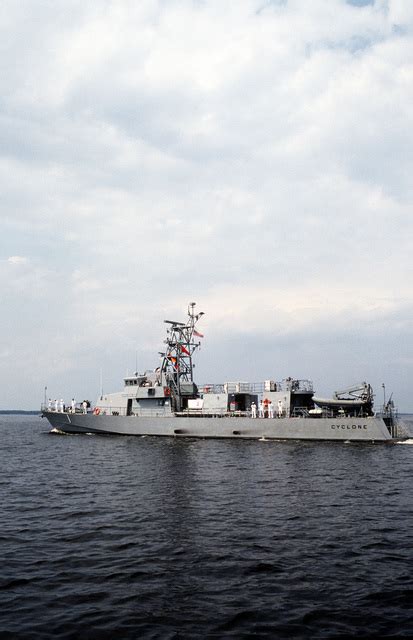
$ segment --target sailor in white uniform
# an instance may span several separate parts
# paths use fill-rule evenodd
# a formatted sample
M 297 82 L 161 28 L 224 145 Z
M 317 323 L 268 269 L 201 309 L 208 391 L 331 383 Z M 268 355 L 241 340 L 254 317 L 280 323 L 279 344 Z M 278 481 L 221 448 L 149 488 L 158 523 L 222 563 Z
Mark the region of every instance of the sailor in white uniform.
M 268 405 L 268 418 L 274 418 L 274 408 L 273 404 L 271 400 L 269 400 Z
M 260 400 L 259 405 L 259 418 L 264 418 L 264 407 L 263 402 L 264 401 Z
M 251 405 L 251 416 L 252 418 L 256 418 L 257 416 L 256 410 L 256 406 L 255 402 L 252 402 Z
M 278 417 L 281 418 L 283 414 L 284 408 L 282 400 L 279 400 L 278 403 Z

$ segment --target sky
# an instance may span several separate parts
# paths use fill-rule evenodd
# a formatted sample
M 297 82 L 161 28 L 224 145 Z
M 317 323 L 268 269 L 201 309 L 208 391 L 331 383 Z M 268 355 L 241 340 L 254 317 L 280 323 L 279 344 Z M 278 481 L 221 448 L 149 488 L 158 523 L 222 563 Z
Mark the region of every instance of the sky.
M 3 0 L 0 6 L 0 182 L 0 287 L 2 303 L 0 326 L 0 409 L 37 409 L 46 396 L 94 400 L 100 391 L 119 391 L 124 375 L 158 366 L 165 333 L 164 319 L 184 320 L 189 301 L 205 313 L 199 326 L 205 337 L 196 359 L 196 382 L 280 380 L 288 376 L 311 380 L 320 396 L 365 380 L 374 386 L 377 409 L 383 398 L 383 385 L 401 411 L 413 412 L 413 288 L 413 2 L 402 0 L 23 0 Z

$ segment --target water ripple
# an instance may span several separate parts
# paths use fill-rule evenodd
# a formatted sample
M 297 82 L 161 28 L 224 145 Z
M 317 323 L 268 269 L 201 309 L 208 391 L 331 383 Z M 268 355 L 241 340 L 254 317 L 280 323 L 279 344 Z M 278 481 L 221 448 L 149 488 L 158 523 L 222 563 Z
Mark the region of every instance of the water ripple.
M 413 633 L 412 604 L 413 600 L 411 516 L 412 447 L 361 446 L 352 447 L 323 443 L 283 443 L 142 438 L 50 437 L 38 419 L 14 416 L 1 421 L 2 442 L 0 472 L 2 502 L 0 537 L 2 568 L 0 579 L 1 638 L 48 640 L 135 638 L 335 638 L 410 637 Z

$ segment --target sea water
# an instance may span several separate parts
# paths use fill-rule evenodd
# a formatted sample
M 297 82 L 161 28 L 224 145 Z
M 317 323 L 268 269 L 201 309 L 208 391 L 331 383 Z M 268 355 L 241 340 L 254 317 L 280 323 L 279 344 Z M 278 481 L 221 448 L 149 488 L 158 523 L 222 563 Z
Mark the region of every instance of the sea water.
M 0 484 L 1 508 L 0 637 L 13 639 L 214 638 L 258 638 L 407 637 L 413 635 L 412 522 L 412 495 L 413 447 L 381 444 L 308 443 L 264 441 L 50 435 L 48 423 L 36 416 L 0 416 Z

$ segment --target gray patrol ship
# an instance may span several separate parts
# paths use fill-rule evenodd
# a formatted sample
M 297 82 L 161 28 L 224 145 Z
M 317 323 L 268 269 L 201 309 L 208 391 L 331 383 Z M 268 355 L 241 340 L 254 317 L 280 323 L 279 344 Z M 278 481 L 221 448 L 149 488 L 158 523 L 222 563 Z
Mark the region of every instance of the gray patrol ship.
M 42 405 L 42 416 L 47 418 L 54 430 L 70 434 L 79 433 L 114 434 L 144 436 L 159 436 L 266 439 L 271 440 L 313 440 L 379 442 L 393 442 L 408 438 L 409 434 L 402 423 L 398 421 L 392 400 L 384 404 L 380 414 L 373 411 L 373 392 L 371 386 L 364 382 L 334 394 L 332 398 L 319 398 L 314 395 L 312 381 L 287 378 L 281 381 L 267 380 L 259 384 L 239 381 L 197 386 L 193 378 L 193 356 L 203 336 L 197 329 L 197 324 L 204 313 L 196 313 L 193 301 L 188 307 L 187 322 L 164 320 L 168 326 L 164 352 L 160 353 L 161 365 L 155 369 L 125 377 L 123 391 L 99 396 L 94 408 L 85 405 L 56 410 Z

